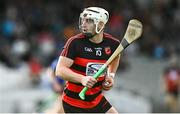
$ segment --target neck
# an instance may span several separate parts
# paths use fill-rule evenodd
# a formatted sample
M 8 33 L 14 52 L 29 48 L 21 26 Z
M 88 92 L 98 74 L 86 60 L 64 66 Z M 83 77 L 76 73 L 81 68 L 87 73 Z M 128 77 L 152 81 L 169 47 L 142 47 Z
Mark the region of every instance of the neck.
M 96 43 L 97 43 L 97 44 L 102 42 L 103 40 L 103 32 L 100 33 L 95 35 L 93 38 L 89 39 L 91 42 Z

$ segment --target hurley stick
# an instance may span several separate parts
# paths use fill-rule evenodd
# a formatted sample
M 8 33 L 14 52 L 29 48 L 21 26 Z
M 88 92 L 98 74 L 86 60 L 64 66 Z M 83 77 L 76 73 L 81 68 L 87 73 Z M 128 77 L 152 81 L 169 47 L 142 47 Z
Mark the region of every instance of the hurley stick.
M 141 22 L 135 19 L 131 19 L 133 20 L 130 20 L 125 34 L 120 44 L 111 56 L 106 62 L 98 71 L 93 77 L 96 79 L 100 76 L 111 62 L 126 48 L 133 42 L 138 39 L 141 35 L 142 33 L 143 27 Z M 80 97 L 83 101 L 85 98 L 85 94 L 88 89 L 87 87 L 84 87 L 79 94 Z

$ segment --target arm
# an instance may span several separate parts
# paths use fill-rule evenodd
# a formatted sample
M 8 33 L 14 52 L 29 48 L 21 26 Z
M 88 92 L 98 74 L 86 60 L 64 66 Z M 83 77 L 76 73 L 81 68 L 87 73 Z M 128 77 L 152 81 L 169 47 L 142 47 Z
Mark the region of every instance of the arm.
M 76 83 L 82 83 L 82 85 L 87 87 L 90 88 L 98 81 L 91 76 L 84 76 L 80 74 L 73 72 L 70 68 L 72 65 L 74 61 L 73 60 L 66 57 L 60 56 L 57 66 L 56 71 L 56 75 L 59 76 L 60 76 L 65 80 Z
M 112 61 L 108 67 L 109 76 L 113 77 L 114 78 L 116 72 L 119 65 L 120 57 L 120 55 L 118 56 Z
M 105 80 L 105 81 L 102 86 L 104 90 L 110 90 L 114 84 L 114 79 L 117 69 L 119 65 L 120 57 L 120 55 L 114 59 L 110 64 L 108 67 L 108 75 Z
M 82 81 L 83 75 L 76 73 L 71 70 L 70 69 L 70 68 L 72 65 L 74 61 L 72 59 L 62 56 L 60 56 L 57 66 L 56 70 L 56 74 L 57 76 L 61 76 L 61 78 L 63 78 L 65 80 L 77 83 L 81 83 Z

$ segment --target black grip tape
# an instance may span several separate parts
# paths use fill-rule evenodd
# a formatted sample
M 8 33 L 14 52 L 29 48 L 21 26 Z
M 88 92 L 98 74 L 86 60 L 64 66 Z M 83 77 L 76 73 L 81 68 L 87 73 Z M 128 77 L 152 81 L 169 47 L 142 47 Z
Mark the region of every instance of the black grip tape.
M 121 43 L 124 49 L 130 45 L 125 38 L 121 41 Z

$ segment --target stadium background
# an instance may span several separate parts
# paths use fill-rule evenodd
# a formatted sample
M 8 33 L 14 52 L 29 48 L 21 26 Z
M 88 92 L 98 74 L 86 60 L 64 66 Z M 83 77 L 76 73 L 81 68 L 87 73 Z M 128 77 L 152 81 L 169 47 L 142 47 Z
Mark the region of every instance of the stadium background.
M 115 79 L 115 87 L 110 91 L 105 93 L 113 105 L 117 108 L 119 112 L 170 112 L 163 102 L 164 95 L 162 91 L 161 78 L 164 68 L 169 65 L 169 61 L 176 57 L 178 63 L 178 58 L 180 51 L 179 39 L 180 33 L 178 30 L 180 30 L 180 1 L 176 0 L 115 0 L 111 1 L 97 0 L 16 0 L 1 0 L 0 3 L 0 112 L 38 112 L 42 101 L 46 100 L 52 94 L 46 70 L 52 61 L 54 59 L 59 56 L 59 54 L 66 40 L 78 32 L 78 23 L 79 15 L 83 8 L 90 6 L 99 6 L 104 8 L 110 12 L 110 19 L 106 27 L 105 31 L 120 39 L 121 40 L 125 32 L 129 19 L 136 18 L 143 22 L 144 29 L 143 34 L 140 40 L 128 47 L 126 51 L 123 53 L 117 75 Z

